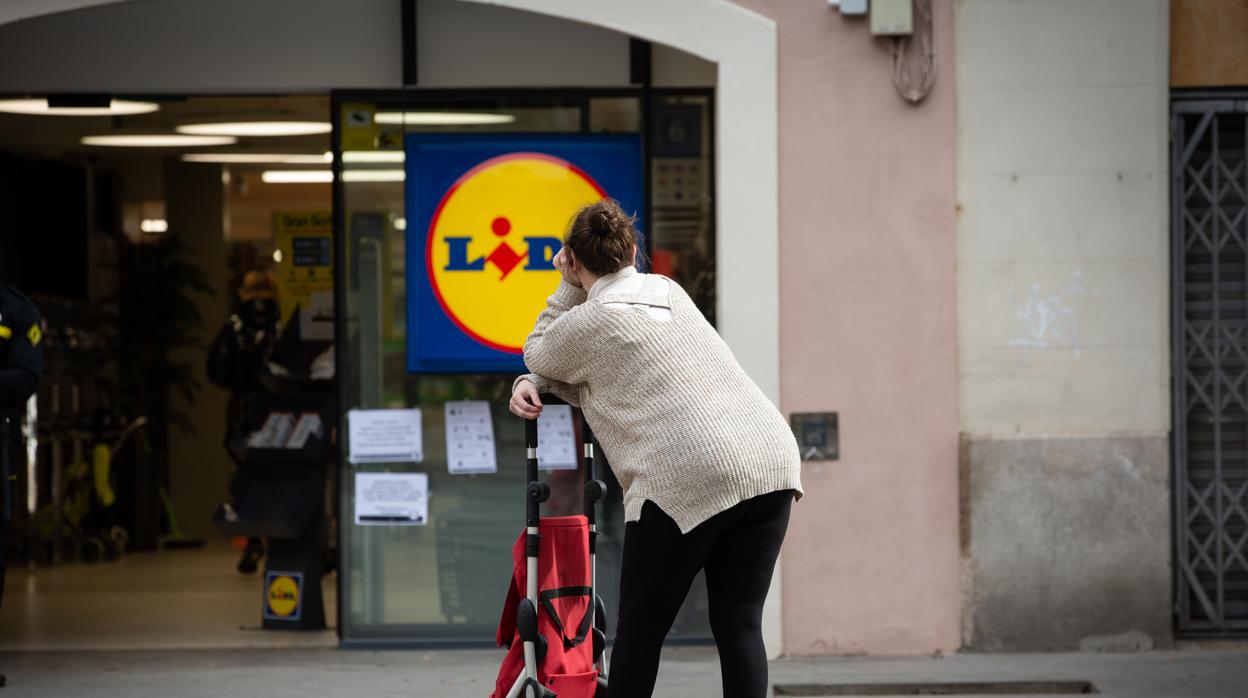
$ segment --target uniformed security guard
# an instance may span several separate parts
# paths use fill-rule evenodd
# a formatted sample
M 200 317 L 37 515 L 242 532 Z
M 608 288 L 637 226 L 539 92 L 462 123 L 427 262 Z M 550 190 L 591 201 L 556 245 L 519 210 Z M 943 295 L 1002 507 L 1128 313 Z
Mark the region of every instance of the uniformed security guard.
M 12 486 L 17 464 L 25 462 L 18 425 L 27 401 L 36 390 L 43 366 L 43 350 L 41 318 L 36 305 L 25 295 L 9 284 L 0 282 L 0 498 L 0 603 L 3 598 L 5 564 L 12 531 L 14 508 Z

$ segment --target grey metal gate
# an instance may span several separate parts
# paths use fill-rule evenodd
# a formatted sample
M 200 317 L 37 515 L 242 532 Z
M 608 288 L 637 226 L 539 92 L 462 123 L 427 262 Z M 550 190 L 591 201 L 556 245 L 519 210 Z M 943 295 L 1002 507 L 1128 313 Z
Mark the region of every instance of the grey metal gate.
M 1174 479 L 1177 632 L 1183 635 L 1248 635 L 1248 204 L 1248 101 L 1231 99 L 1177 100 L 1172 103 L 1171 161 Z

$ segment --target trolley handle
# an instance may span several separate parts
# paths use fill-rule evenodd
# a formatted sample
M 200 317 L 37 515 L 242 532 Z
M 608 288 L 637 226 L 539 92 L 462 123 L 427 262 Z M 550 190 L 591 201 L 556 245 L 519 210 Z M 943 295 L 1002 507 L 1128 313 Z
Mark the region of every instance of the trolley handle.
M 525 433 L 526 447 L 531 448 L 538 448 L 538 440 L 537 419 L 524 419 L 525 425 Z M 539 393 L 539 399 L 542 405 L 565 405 L 570 404 L 552 393 Z
M 536 526 L 540 517 L 539 506 L 549 498 L 550 492 L 548 485 L 540 481 L 537 452 L 539 443 L 537 419 L 525 419 L 526 464 L 527 500 L 526 520 L 530 526 Z M 595 461 L 597 460 L 595 436 L 588 422 L 582 413 L 582 436 L 584 484 L 584 512 L 592 526 L 596 524 L 595 504 L 606 496 L 606 483 L 596 477 Z M 568 405 L 566 401 L 550 393 L 540 393 L 539 397 L 543 405 Z
M 525 419 L 525 436 L 526 448 L 538 448 L 538 431 L 536 419 Z

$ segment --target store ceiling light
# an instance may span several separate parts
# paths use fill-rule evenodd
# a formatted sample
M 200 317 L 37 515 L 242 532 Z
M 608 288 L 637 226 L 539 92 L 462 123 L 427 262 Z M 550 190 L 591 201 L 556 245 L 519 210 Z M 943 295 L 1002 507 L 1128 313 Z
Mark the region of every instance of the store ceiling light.
M 48 99 L 9 99 L 0 101 L 0 112 L 31 115 L 72 116 L 120 116 L 156 112 L 160 107 L 157 103 L 121 100 L 109 100 L 107 105 L 79 106 L 50 106 Z
M 343 162 L 348 164 L 357 163 L 401 163 L 405 162 L 405 153 L 402 151 L 345 151 L 343 154 Z M 330 152 L 325 152 L 325 162 L 332 162 L 334 155 Z
M 154 234 L 166 233 L 168 230 L 168 225 L 166 219 L 143 219 L 140 223 L 140 230 L 145 233 Z
M 517 118 L 511 114 L 489 113 L 427 112 L 382 112 L 375 115 L 375 123 L 389 125 L 436 126 L 467 125 L 491 125 L 513 123 Z
M 323 164 L 325 160 L 323 154 L 287 154 L 243 153 L 222 153 L 211 152 L 207 153 L 192 153 L 183 155 L 181 159 L 186 162 L 225 164 Z
M 333 173 L 329 170 L 269 170 L 261 173 L 261 180 L 266 183 L 333 183 Z
M 345 170 L 342 174 L 342 178 L 344 182 L 401 182 L 405 181 L 405 171 L 401 169 L 377 169 L 373 170 L 363 169 Z
M 262 121 L 254 122 L 204 123 L 181 125 L 176 129 L 179 133 L 195 135 L 213 135 L 247 137 L 287 136 L 312 135 L 328 133 L 332 130 L 331 124 L 324 122 L 302 121 Z
M 122 147 L 188 147 L 230 145 L 237 142 L 237 138 L 224 136 L 203 136 L 176 134 L 107 134 L 101 135 L 84 136 L 81 140 L 83 145 Z

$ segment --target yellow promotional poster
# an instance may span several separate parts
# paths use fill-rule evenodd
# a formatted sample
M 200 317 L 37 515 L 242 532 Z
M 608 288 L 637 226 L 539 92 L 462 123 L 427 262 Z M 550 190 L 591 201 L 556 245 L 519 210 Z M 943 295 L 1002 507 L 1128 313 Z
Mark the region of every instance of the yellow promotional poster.
M 277 212 L 274 217 L 274 223 L 278 262 L 275 268 L 279 289 L 279 301 L 284 328 L 289 322 L 299 322 L 300 337 L 305 340 L 333 340 L 332 214 L 328 211 L 307 212 Z
M 593 180 L 570 163 L 533 153 L 494 158 L 469 172 L 448 192 L 434 215 L 427 240 L 429 273 L 436 296 L 450 318 L 468 335 L 491 348 L 513 353 L 522 353 L 524 341 L 559 276 L 551 261 L 561 246 L 561 236 L 572 214 L 584 205 L 600 200 L 605 194 Z
M 375 109 L 372 105 L 361 103 L 346 103 L 341 106 L 341 151 L 370 151 L 377 149 L 378 131 Z
M 294 573 L 286 574 L 270 573 L 267 580 L 265 616 L 273 619 L 298 620 L 302 575 Z

